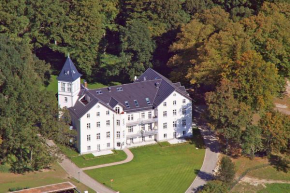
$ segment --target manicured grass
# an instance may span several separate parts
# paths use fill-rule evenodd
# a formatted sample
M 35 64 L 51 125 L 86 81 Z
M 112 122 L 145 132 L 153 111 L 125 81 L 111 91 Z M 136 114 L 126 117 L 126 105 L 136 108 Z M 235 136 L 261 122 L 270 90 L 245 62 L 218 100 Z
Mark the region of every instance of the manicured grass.
M 267 167 L 252 171 L 247 174 L 248 176 L 261 179 L 277 180 L 281 180 L 290 181 L 290 172 L 286 173 L 282 171 L 278 171 L 272 166 L 267 166 Z M 290 188 L 289 191 L 290 193 Z
M 280 184 L 274 183 L 272 184 L 267 184 L 265 189 L 258 191 L 258 193 L 289 193 L 290 191 L 290 184 Z
M 79 156 L 79 154 L 76 150 L 66 146 L 58 144 L 57 146 L 59 147 L 63 154 L 64 154 L 68 157 L 70 158 L 73 157 Z
M 48 90 L 54 92 L 52 93 L 57 93 L 58 91 L 58 87 L 57 76 L 55 75 L 51 75 L 51 77 L 50 84 L 45 88 Z M 101 83 L 96 82 L 94 83 L 88 83 L 88 88 L 91 89 L 103 88 L 103 87 L 119 85 L 122 83 L 116 82 L 111 82 L 107 85 L 105 85 Z M 83 80 L 81 80 L 81 83 L 83 83 Z
M 96 157 L 91 154 L 84 155 L 73 157 L 71 157 L 71 159 L 77 166 L 81 168 L 98 165 L 115 162 L 121 161 L 126 159 L 127 156 L 126 155 L 124 151 L 120 150 L 116 150 L 114 154 L 107 155 Z
M 132 193 L 130 192 L 139 193 L 149 192 L 152 193 L 159 193 L 163 192 L 170 193 L 183 193 L 190 185 L 196 176 L 196 174 L 201 167 L 203 161 L 205 150 L 203 149 L 196 149 L 194 144 L 186 143 L 185 144 L 173 145 L 165 147 L 160 147 L 160 145 L 151 145 L 130 149 L 134 155 L 134 159 L 130 162 L 125 164 L 91 170 L 85 171 L 90 176 L 109 187 L 111 186 L 111 179 L 114 179 L 112 188 L 123 193 Z
M 231 191 L 231 193 L 256 193 L 260 190 L 264 189 L 264 186 L 260 184 L 256 185 L 253 185 L 249 183 L 243 182 L 241 182 L 237 184 Z
M 30 187 L 28 188 L 36 187 L 58 183 L 69 181 L 75 185 L 76 185 L 78 189 L 82 191 L 89 190 L 89 192 L 95 192 L 83 184 L 73 179 L 68 178 L 68 175 L 57 163 L 53 164 L 53 165 L 51 170 L 47 170 L 40 172 L 33 172 L 22 174 L 4 173 L 0 173 L 0 192 L 8 192 L 9 188 L 15 188 L 20 187 L 18 188 Z

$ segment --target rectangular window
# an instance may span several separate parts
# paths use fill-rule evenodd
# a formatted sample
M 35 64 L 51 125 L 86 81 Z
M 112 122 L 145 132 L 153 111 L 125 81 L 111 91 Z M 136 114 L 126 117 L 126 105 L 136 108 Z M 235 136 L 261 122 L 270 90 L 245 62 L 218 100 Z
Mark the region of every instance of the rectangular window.
M 91 127 L 90 123 L 87 123 L 87 129 L 90 129 Z
M 67 97 L 63 98 L 65 99 L 65 103 L 69 102 L 68 101 L 68 98 Z
M 150 140 L 152 137 L 152 135 L 149 135 Z
M 167 129 L 167 123 L 163 123 L 163 129 Z
M 173 110 L 173 115 L 175 116 L 177 113 L 176 109 Z
M 173 103 L 173 105 L 176 105 L 176 100 L 174 100 Z
M 173 121 L 173 127 L 177 127 L 177 122 L 175 121 Z
M 141 118 L 145 118 L 145 113 L 143 111 L 141 114 Z
M 125 101 L 125 104 L 127 108 L 130 108 L 128 101 Z
M 163 117 L 167 117 L 167 111 L 163 111 Z
M 129 126 L 131 127 L 128 127 L 128 132 L 131 133 L 133 132 L 133 126 Z
M 145 125 L 141 125 L 141 130 L 145 130 Z
M 165 102 L 163 102 L 163 106 L 167 106 L 167 103 Z
M 109 109 L 107 112 L 106 110 L 106 115 L 109 115 L 110 114 Z
M 186 103 L 186 99 L 183 99 L 182 102 L 185 103 Z
M 96 124 L 96 128 L 97 126 L 99 129 L 100 125 L 100 122 L 97 122 Z
M 110 126 L 110 120 L 107 120 L 106 122 L 106 126 Z
M 186 126 L 186 120 L 182 120 L 182 126 Z
M 106 132 L 106 138 L 110 138 L 110 132 Z
M 130 115 L 128 115 L 128 120 L 130 120 Z
M 123 131 L 123 138 L 125 138 L 125 131 Z
M 91 141 L 91 135 L 87 135 L 87 141 Z
M 68 92 L 71 92 L 72 91 L 72 87 L 71 83 L 68 83 L 68 87 L 67 88 Z
M 134 100 L 135 106 L 138 107 L 139 107 L 138 101 L 136 100 Z
M 88 112 L 87 117 L 88 118 L 90 118 L 90 114 Z
M 120 139 L 120 131 L 117 131 L 117 139 Z
M 167 138 L 167 134 L 164 134 L 164 138 Z
M 148 112 L 148 117 L 149 119 L 152 118 L 152 113 L 150 112 Z
M 182 114 L 185 115 L 186 113 L 186 108 L 184 106 L 182 109 Z
M 64 92 L 65 92 L 65 83 L 61 83 L 61 91 Z
M 110 143 L 107 143 L 107 148 L 110 148 Z
M 116 122 L 117 126 L 120 126 L 120 120 L 117 120 Z
M 97 111 L 96 116 L 100 116 L 100 112 L 98 112 Z
M 88 151 L 91 150 L 91 146 L 87 146 L 87 149 Z
M 146 98 L 146 101 L 149 106 L 151 103 L 149 99 L 150 98 Z
M 133 114 L 131 114 L 131 120 L 133 120 Z
M 152 130 L 152 123 L 149 123 L 148 126 L 148 130 Z
M 100 140 L 100 133 L 97 133 L 96 135 L 96 139 L 99 140 Z

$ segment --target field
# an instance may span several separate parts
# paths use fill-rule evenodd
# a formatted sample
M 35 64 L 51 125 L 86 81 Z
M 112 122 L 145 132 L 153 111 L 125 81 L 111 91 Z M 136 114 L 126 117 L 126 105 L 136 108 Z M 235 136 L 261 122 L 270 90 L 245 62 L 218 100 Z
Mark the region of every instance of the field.
M 164 192 L 168 193 L 173 192 L 171 193 L 185 192 L 196 176 L 197 172 L 201 167 L 203 161 L 205 150 L 203 149 L 196 149 L 194 144 L 185 143 L 185 144 L 174 145 L 162 147 L 159 145 L 151 145 L 130 149 L 134 155 L 134 159 L 130 162 L 126 164 L 86 171 L 86 173 L 95 179 L 111 188 L 111 179 L 113 179 L 112 188 L 123 193 L 140 192 L 160 193 Z
M 7 172 L 0 172 L 0 192 L 8 192 L 9 188 L 13 188 L 20 187 L 20 188 L 29 187 L 29 188 L 47 185 L 57 183 L 68 181 L 72 183 L 77 186 L 77 188 L 81 191 L 89 190 L 89 192 L 94 192 L 94 191 L 74 179 L 69 178 L 66 172 L 56 163 L 52 166 L 52 170 L 45 170 L 41 172 L 32 172 L 24 174 L 15 174 Z
M 45 88 L 48 90 L 54 92 L 52 93 L 57 93 L 58 90 L 57 90 L 58 85 L 57 80 L 57 76 L 55 75 L 51 75 L 51 77 L 50 84 Z M 111 86 L 120 85 L 120 83 L 118 82 L 111 82 L 107 85 L 105 85 L 101 83 L 96 82 L 94 83 L 88 83 L 88 88 L 91 89 L 103 88 L 104 87 Z M 81 80 L 81 83 L 83 83 L 83 80 Z

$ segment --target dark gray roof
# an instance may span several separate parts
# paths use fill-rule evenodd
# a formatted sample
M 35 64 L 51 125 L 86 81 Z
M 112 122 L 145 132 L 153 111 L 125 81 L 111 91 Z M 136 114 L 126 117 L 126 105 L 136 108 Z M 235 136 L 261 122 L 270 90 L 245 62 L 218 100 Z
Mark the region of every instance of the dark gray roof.
M 125 112 L 132 112 L 153 109 L 163 102 L 171 93 L 175 91 L 179 93 L 185 97 L 191 100 L 191 99 L 183 86 L 179 83 L 173 83 L 169 80 L 155 71 L 153 69 L 149 68 L 133 83 L 91 90 L 82 87 L 82 90 L 80 92 L 80 98 L 86 95 L 90 97 L 91 101 L 85 105 L 78 100 L 74 107 L 71 107 L 70 110 L 77 118 L 81 117 L 91 108 L 98 102 L 108 107 L 109 109 L 114 110 L 113 108 L 117 105 L 122 106 Z
M 77 70 L 71 59 L 68 57 L 66 60 L 66 61 L 58 77 L 57 76 L 57 80 L 64 81 L 73 81 L 80 77 L 81 75 Z

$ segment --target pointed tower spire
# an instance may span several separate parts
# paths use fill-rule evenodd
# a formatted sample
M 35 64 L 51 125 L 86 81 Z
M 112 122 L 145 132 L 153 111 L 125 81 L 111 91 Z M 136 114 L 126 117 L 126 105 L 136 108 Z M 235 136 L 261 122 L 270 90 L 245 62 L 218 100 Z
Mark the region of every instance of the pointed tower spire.
M 71 82 L 79 78 L 82 74 L 79 73 L 69 56 L 69 53 L 68 56 L 64 65 L 57 79 L 60 81 L 67 81 Z

